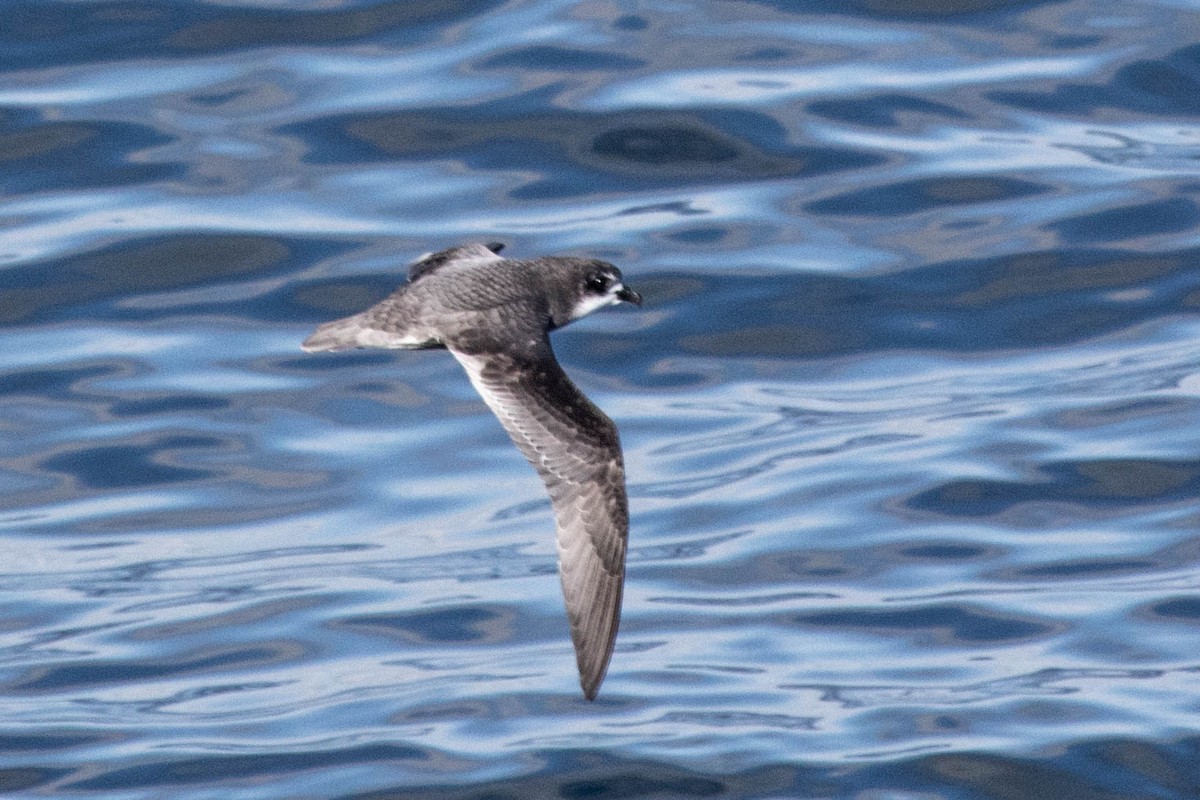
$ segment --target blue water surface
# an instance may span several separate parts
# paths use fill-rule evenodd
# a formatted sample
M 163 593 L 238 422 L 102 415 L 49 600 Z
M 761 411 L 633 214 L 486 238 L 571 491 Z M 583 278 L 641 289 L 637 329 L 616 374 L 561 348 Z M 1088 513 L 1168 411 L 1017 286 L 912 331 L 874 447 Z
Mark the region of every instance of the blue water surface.
M 1180 0 L 1076 0 L 790 3 L 782 0 L 354 2 L 46 0 L 4 4 L 0 67 L 0 796 L 16 798 L 342 798 L 860 798 L 864 800 L 1182 800 L 1200 793 L 1200 7 Z M 364 308 L 400 284 L 408 259 L 464 241 L 506 241 L 511 255 L 586 254 L 618 263 L 646 305 L 600 313 L 554 335 L 559 360 L 623 431 L 632 514 L 626 610 L 611 669 L 596 703 L 582 699 L 556 580 L 552 518 L 541 485 L 446 352 L 302 354 L 298 345 L 317 323 Z

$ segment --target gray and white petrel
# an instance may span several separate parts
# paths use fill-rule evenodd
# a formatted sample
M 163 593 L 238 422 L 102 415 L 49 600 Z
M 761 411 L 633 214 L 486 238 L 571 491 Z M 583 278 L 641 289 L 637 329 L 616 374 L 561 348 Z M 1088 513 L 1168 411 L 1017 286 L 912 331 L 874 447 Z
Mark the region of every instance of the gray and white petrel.
M 583 693 L 588 700 L 594 699 L 607 670 L 617 633 L 624 580 L 628 525 L 628 511 L 622 452 L 616 425 L 573 384 L 554 357 L 548 333 L 600 308 L 622 302 L 641 305 L 641 296 L 624 285 L 620 269 L 604 261 L 570 257 L 545 257 L 528 260 L 507 259 L 498 255 L 504 245 L 471 243 L 423 256 L 409 266 L 407 284 L 373 307 L 352 316 L 322 324 L 302 345 L 306 352 L 368 347 L 413 349 L 446 348 L 465 369 L 473 386 L 541 477 L 549 493 L 556 521 L 560 576 Z

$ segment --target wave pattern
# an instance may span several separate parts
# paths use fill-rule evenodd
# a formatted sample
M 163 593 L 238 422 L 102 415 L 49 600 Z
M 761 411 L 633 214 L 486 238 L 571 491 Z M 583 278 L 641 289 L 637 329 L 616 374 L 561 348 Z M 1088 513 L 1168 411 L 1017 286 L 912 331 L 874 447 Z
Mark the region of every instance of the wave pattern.
M 0 32 L 0 326 L 0 793 L 7 797 L 254 798 L 716 797 L 1195 798 L 1200 792 L 1195 714 L 1200 645 L 1200 281 L 1198 13 L 1184 3 L 962 0 L 946 3 L 686 2 L 653 6 L 576 2 L 100 2 L 10 2 Z M 595 316 L 555 336 L 560 360 L 623 430 L 633 519 L 625 616 L 610 674 L 597 703 L 580 698 L 555 575 L 552 522 L 541 487 L 444 352 L 302 355 L 298 344 L 315 323 L 365 307 L 398 284 L 405 259 L 465 240 L 506 241 L 514 254 L 586 253 L 616 261 L 647 301 L 641 309 Z

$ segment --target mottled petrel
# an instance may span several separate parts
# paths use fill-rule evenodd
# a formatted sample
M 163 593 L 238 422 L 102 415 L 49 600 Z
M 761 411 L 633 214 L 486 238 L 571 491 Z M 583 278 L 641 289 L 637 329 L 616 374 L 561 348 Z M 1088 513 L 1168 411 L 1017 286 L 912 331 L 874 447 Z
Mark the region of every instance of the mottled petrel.
M 375 306 L 352 316 L 322 324 L 302 345 L 307 352 L 367 347 L 415 349 L 446 348 L 458 360 L 481 396 L 546 485 L 556 521 L 560 576 L 584 696 L 594 699 L 608 667 L 618 627 L 625 569 L 628 518 L 623 459 L 616 425 L 570 381 L 554 357 L 548 333 L 605 306 L 625 302 L 641 305 L 641 296 L 623 284 L 621 272 L 607 261 L 570 257 L 545 257 L 529 260 L 508 259 L 498 255 L 503 245 L 473 243 L 422 256 L 408 268 L 408 283 Z

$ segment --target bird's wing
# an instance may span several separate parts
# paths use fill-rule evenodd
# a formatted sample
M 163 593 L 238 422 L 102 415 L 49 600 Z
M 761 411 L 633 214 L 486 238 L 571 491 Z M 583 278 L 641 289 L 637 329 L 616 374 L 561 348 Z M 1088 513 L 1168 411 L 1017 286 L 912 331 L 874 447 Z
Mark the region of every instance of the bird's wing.
M 424 254 L 410 264 L 408 270 L 408 280 L 412 282 L 446 264 L 454 262 L 473 262 L 484 263 L 504 260 L 498 253 L 504 248 L 504 244 L 493 242 L 488 244 L 472 243 L 453 247 L 437 252 Z
M 616 426 L 569 379 L 555 359 L 545 334 L 537 341 L 525 340 L 523 346 L 467 354 L 451 347 L 452 354 L 463 365 L 477 391 L 542 478 L 550 496 L 556 520 L 560 576 L 584 695 L 593 700 L 609 664 L 618 627 L 624 579 L 628 521 L 628 511 L 622 453 Z

